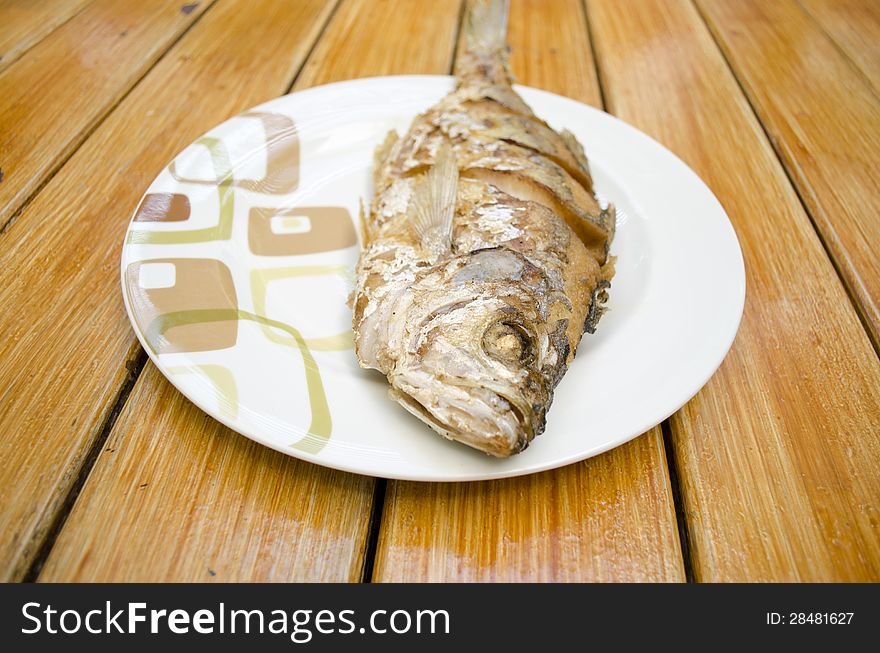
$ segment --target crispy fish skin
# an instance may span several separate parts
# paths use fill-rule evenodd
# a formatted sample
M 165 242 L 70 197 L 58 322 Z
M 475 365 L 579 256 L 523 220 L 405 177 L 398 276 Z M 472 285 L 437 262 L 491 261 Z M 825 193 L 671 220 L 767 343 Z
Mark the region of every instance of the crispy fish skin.
M 377 148 L 374 175 L 375 195 L 368 215 L 362 216 L 364 247 L 357 266 L 353 308 L 355 352 L 362 367 L 377 369 L 388 377 L 391 397 L 442 435 L 501 458 L 522 451 L 543 430 L 554 389 L 572 361 L 583 332 L 594 332 L 614 269 L 608 253 L 615 226 L 614 209 L 598 203 L 584 152 L 570 132 L 557 133 L 530 110 L 512 89 L 505 42 L 506 3 L 494 0 L 473 4 L 465 28 L 465 47 L 457 62 L 457 87 L 434 107 L 417 117 L 404 137 L 393 133 Z

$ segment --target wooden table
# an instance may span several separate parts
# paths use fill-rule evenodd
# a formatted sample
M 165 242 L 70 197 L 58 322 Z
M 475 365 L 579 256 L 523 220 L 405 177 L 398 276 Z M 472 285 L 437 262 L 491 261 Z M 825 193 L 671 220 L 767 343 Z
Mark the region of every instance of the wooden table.
M 744 252 L 748 289 L 743 323 L 731 353 L 703 391 L 663 425 L 608 453 L 569 467 L 522 478 L 482 483 L 432 484 L 379 480 L 320 468 L 266 449 L 230 431 L 187 402 L 145 358 L 123 311 L 118 275 L 119 248 L 133 207 L 162 166 L 199 134 L 236 113 L 289 91 L 343 79 L 402 73 L 449 73 L 453 62 L 462 11 L 460 0 L 0 0 L 0 564 L 0 579 L 53 581 L 187 581 L 288 580 L 880 581 L 880 2 L 865 0 L 513 0 L 510 21 L 512 67 L 518 81 L 603 108 L 655 137 L 688 163 L 712 187 L 734 224 Z

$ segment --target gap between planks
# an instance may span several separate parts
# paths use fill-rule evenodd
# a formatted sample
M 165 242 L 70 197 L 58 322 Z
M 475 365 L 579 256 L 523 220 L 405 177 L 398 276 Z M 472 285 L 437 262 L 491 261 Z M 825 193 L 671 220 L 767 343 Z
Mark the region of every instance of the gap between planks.
M 600 58 L 599 53 L 595 45 L 595 37 L 589 15 L 589 8 L 587 0 L 581 0 L 582 9 L 592 57 L 596 71 L 598 90 L 602 110 L 610 114 L 607 100 L 606 89 L 606 81 L 604 77 L 602 66 L 600 64 Z
M 695 583 L 694 562 L 691 555 L 691 542 L 687 518 L 687 512 L 683 502 L 683 495 L 681 489 L 671 429 L 670 420 L 668 418 L 661 423 L 661 429 L 664 448 L 664 455 L 666 462 L 678 530 L 683 566 L 687 583 Z
M 813 212 L 804 197 L 800 186 L 793 177 L 781 151 L 779 141 L 772 136 L 764 122 L 752 96 L 745 86 L 745 82 L 738 74 L 714 24 L 708 17 L 698 2 L 690 1 L 705 26 L 750 109 L 766 140 L 770 144 L 790 186 L 794 191 L 802 208 L 808 217 L 815 233 L 834 269 L 838 279 L 874 349 L 876 354 L 880 358 L 880 343 L 871 327 L 867 312 L 848 280 L 837 258 L 833 254 L 826 237 L 819 225 Z M 809 12 L 805 11 L 810 20 L 814 22 L 830 41 L 842 54 L 844 58 L 859 75 L 868 81 L 868 87 L 874 91 L 870 81 L 834 39 L 822 27 Z
M 371 516 L 368 532 L 361 582 L 372 583 L 374 569 L 379 543 L 380 528 L 384 512 L 384 506 L 387 492 L 388 480 L 384 478 L 376 478 L 375 483 Z
M 332 7 L 317 33 L 315 38 L 308 49 L 304 56 L 301 64 L 295 72 L 290 81 L 286 86 L 284 94 L 290 94 L 293 90 L 307 64 L 311 59 L 327 28 L 331 23 L 336 15 L 338 10 L 345 0 L 335 0 Z
M 110 412 L 99 430 L 98 435 L 92 443 L 61 506 L 38 549 L 36 556 L 22 579 L 22 582 L 36 582 L 41 570 L 77 499 L 103 448 L 147 361 L 147 354 L 137 342 L 134 347 L 133 357 L 129 357 L 125 365 L 128 372 L 120 387 Z

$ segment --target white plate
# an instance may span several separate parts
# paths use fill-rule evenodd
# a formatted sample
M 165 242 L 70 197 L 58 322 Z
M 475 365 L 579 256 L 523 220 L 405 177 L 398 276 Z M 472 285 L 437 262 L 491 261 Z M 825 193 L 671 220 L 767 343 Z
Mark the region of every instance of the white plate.
M 709 379 L 732 344 L 743 310 L 746 278 L 739 243 L 724 211 L 709 189 L 683 162 L 648 136 L 607 114 L 564 97 L 525 87 L 516 88 L 537 113 L 557 129 L 568 127 L 584 145 L 600 195 L 618 206 L 618 228 L 611 252 L 619 257 L 607 312 L 593 337 L 585 334 L 577 358 L 557 388 L 544 433 L 522 454 L 501 461 L 442 438 L 387 398 L 385 377 L 359 368 L 351 348 L 350 313 L 346 303 L 358 254 L 356 227 L 359 198 L 369 198 L 372 152 L 392 127 L 403 133 L 416 113 L 432 105 L 451 88 L 452 78 L 440 76 L 402 76 L 355 80 L 323 86 L 272 100 L 215 128 L 181 153 L 154 181 L 131 222 L 122 254 L 123 295 L 134 329 L 153 361 L 178 389 L 207 413 L 244 435 L 285 453 L 332 468 L 398 479 L 456 481 L 509 477 L 566 465 L 618 446 L 655 426 L 689 400 Z

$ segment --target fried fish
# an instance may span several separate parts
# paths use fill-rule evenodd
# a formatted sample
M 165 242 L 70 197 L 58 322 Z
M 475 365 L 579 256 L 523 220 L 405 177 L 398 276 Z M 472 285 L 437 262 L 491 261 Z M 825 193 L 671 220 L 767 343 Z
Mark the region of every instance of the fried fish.
M 593 333 L 606 301 L 614 263 L 608 252 L 615 228 L 614 208 L 598 202 L 584 151 L 570 131 L 557 132 L 534 114 L 513 89 L 507 64 L 506 1 L 491 0 L 473 3 L 464 23 L 464 46 L 456 64 L 456 88 L 436 105 L 416 118 L 404 137 L 392 131 L 376 151 L 373 200 L 362 220 L 363 249 L 356 270 L 356 287 L 352 298 L 355 351 L 361 366 L 381 371 L 389 379 L 391 397 L 441 435 L 502 458 L 519 452 L 543 431 L 554 390 L 570 364 L 584 332 Z

